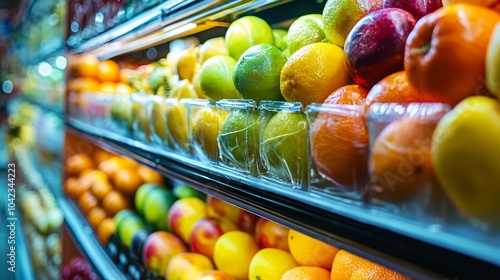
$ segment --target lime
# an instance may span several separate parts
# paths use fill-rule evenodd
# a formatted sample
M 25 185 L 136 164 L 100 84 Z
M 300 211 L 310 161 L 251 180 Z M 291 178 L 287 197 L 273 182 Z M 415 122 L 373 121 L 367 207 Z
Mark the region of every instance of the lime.
M 292 112 L 280 111 L 274 115 L 264 129 L 261 142 L 262 141 L 260 149 L 264 167 L 267 169 L 270 176 L 286 181 L 300 184 L 307 183 L 308 164 L 307 127 L 307 120 L 304 114 L 296 112 Z
M 330 42 L 342 48 L 344 47 L 345 40 L 347 36 L 356 23 L 372 9 L 376 9 L 377 3 L 369 4 L 371 3 L 362 3 L 366 1 L 339 0 L 328 0 L 324 7 L 322 16 L 323 16 L 324 31 Z
M 228 56 L 214 56 L 206 61 L 203 65 L 200 71 L 200 86 L 203 93 L 205 95 L 212 101 L 217 101 L 223 99 L 238 99 L 240 98 L 235 87 L 234 87 L 232 75 L 234 68 L 236 64 L 236 60 Z
M 226 45 L 225 38 L 223 37 L 215 37 L 217 38 L 212 38 L 206 41 L 200 48 L 200 54 L 199 59 L 201 64 L 202 64 L 207 60 L 213 56 L 222 55 L 229 56 L 228 51 Z
M 291 55 L 292 54 L 301 48 L 305 46 L 313 43 L 324 42 L 328 41 L 325 34 L 323 30 L 323 26 L 322 17 L 320 14 L 311 14 L 302 16 L 295 20 L 291 25 L 288 32 L 288 47 Z
M 255 159 L 259 157 L 258 156 L 257 140 L 259 127 L 257 112 L 249 112 L 244 109 L 236 109 L 231 113 L 223 123 L 221 132 L 219 136 L 219 147 L 221 160 L 228 165 L 234 166 L 243 170 L 249 171 L 255 175 L 257 171 Z
M 274 44 L 279 50 L 284 51 L 286 48 L 287 50 L 288 45 L 287 41 L 288 41 L 287 37 L 288 35 L 288 31 L 283 29 L 273 29 L 272 32 L 273 32 Z
M 233 82 L 240 96 L 244 99 L 252 99 L 259 103 L 263 100 L 283 100 L 280 90 L 280 76 L 281 68 L 286 64 L 286 57 L 279 49 L 272 45 L 268 44 L 260 44 L 250 48 L 241 56 L 234 69 L 233 76 Z
M 274 44 L 274 41 L 272 29 L 266 21 L 256 16 L 245 16 L 231 23 L 225 35 L 227 49 L 228 49 L 230 56 L 237 60 L 246 50 L 252 46 L 262 43 Z

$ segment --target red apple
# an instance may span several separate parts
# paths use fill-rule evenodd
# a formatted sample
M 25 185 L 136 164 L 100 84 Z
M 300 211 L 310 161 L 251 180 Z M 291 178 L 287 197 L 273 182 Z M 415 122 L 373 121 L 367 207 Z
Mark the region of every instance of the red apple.
M 384 0 L 383 5 L 384 8 L 399 8 L 409 12 L 414 16 L 417 21 L 424 16 L 434 11 L 443 6 L 441 0 Z
M 172 232 L 181 237 L 184 242 L 188 243 L 190 238 L 192 229 L 197 221 L 207 216 L 206 206 L 204 202 L 198 198 L 192 197 L 177 200 L 171 207 L 168 213 L 168 219 L 170 228 Z
M 283 250 L 289 252 L 288 241 L 288 237 L 289 229 L 285 227 L 266 219 L 259 218 L 255 230 L 255 236 L 259 246 L 262 248 L 274 248 Z
M 143 249 L 143 262 L 147 268 L 158 273 L 159 275 L 164 276 L 168 265 L 171 259 L 176 255 L 183 252 L 187 252 L 187 249 L 183 242 L 176 236 L 172 234 L 162 231 L 158 231 L 153 233 L 149 235 L 145 242 Z
M 213 255 L 215 244 L 218 238 L 223 234 L 230 231 L 238 230 L 238 227 L 228 220 L 223 218 L 207 217 L 198 221 L 194 226 L 192 230 L 191 235 L 190 241 L 191 251 L 196 253 L 200 253 L 208 257 L 213 261 Z
M 244 210 L 223 201 L 214 197 L 208 196 L 207 199 L 207 210 L 209 216 L 220 217 L 225 218 L 234 223 L 242 230 L 248 233 L 253 234 L 255 231 L 255 227 L 258 217 Z
M 235 280 L 235 278 L 228 274 L 222 271 L 214 270 L 210 271 L 208 271 L 201 274 L 196 278 L 193 280 Z
M 166 272 L 167 276 L 166 279 L 183 280 L 192 280 L 197 278 L 201 274 L 207 271 L 215 270 L 212 261 L 207 257 L 201 254 L 185 252 L 175 255 L 171 260 L 167 268 Z
M 393 8 L 387 8 L 374 11 L 362 18 L 353 28 L 347 37 L 344 50 L 346 55 L 346 61 L 347 67 L 354 81 L 359 85 L 369 89 L 383 78 L 393 73 L 403 70 L 404 66 L 404 55 L 406 39 L 414 27 L 416 22 L 415 18 L 409 13 L 401 9 Z

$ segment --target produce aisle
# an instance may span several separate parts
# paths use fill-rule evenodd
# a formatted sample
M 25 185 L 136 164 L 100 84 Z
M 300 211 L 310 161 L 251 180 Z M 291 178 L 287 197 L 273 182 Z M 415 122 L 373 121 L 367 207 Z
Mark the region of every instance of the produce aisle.
M 31 19 L 14 30 L 17 38 L 10 79 L 14 84 L 10 101 L 8 146 L 25 179 L 19 189 L 24 241 L 39 249 L 28 252 L 33 274 L 25 279 L 261 279 L 499 279 L 500 273 L 499 189 L 500 97 L 498 63 L 500 56 L 500 7 L 487 1 L 296 0 L 108 1 L 27 1 L 19 14 Z

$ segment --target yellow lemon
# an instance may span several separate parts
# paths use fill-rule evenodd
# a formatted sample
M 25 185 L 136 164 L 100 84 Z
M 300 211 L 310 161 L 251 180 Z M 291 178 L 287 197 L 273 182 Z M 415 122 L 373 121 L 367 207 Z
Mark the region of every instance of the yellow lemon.
M 497 223 L 500 215 L 500 204 L 497 200 L 500 196 L 500 166 L 498 162 L 500 151 L 500 105 L 498 101 L 484 96 L 473 96 L 462 101 L 439 122 L 434 133 L 431 149 L 434 169 L 437 178 L 443 188 L 463 215 L 473 219 Z
M 285 272 L 297 266 L 298 265 L 290 253 L 279 249 L 271 248 L 265 248 L 256 253 L 251 262 L 250 267 L 248 279 L 251 280 L 280 280 Z
M 222 126 L 222 122 L 224 121 L 225 117 L 220 115 L 218 111 L 215 108 L 205 107 L 196 111 L 191 121 L 192 122 L 191 129 L 192 139 L 198 146 L 201 150 L 200 152 L 210 159 L 214 160 L 218 157 L 217 138 Z
M 287 101 L 296 102 L 301 102 L 304 107 L 314 102 L 321 103 L 334 91 L 341 87 L 350 83 L 350 77 L 345 62 L 345 56 L 343 50 L 338 46 L 328 43 L 314 43 L 304 47 L 292 54 L 282 69 L 280 79 L 280 87 L 282 95 Z
M 167 109 L 167 124 L 169 135 L 175 144 L 177 144 L 181 149 L 188 150 L 188 126 L 187 109 L 181 104 L 177 102 L 173 102 L 175 103 L 169 105 Z
M 247 279 L 249 274 L 249 269 L 253 256 L 260 250 L 252 235 L 241 231 L 232 231 L 224 234 L 217 239 L 214 250 L 214 261 L 218 269 L 229 274 L 238 279 Z

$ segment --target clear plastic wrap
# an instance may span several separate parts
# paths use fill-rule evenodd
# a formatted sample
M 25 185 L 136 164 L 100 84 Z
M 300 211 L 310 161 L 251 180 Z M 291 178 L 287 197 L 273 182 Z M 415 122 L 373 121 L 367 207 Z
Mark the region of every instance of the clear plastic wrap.
M 308 123 L 305 115 L 302 111 L 302 107 L 301 102 L 261 101 L 259 108 L 259 147 L 261 168 L 259 168 L 260 177 L 264 179 L 269 179 L 285 184 L 294 188 L 307 190 L 309 183 L 309 173 L 308 128 Z

